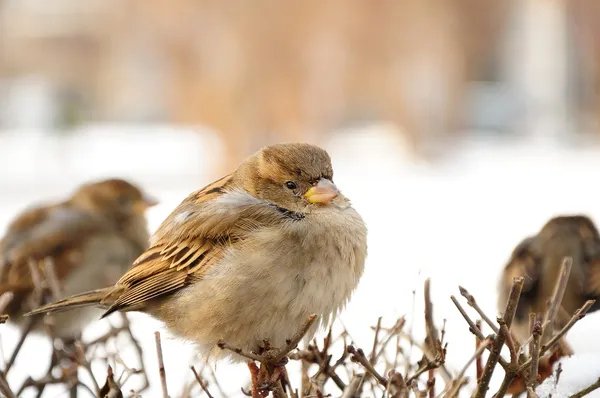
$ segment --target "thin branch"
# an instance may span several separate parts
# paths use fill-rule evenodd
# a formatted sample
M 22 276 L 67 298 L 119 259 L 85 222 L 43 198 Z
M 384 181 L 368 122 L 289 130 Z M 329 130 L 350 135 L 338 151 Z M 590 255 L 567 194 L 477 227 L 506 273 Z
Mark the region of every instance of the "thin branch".
M 463 308 L 457 300 L 455 296 L 450 296 L 453 302 L 463 317 L 469 325 L 469 330 L 477 337 L 481 340 L 485 340 L 487 337 L 483 335 L 481 331 L 470 318 Z M 504 369 L 508 368 L 509 364 L 501 355 L 498 359 L 498 361 Z M 485 347 L 488 351 L 492 350 L 491 344 Z
M 430 345 L 436 347 L 436 343 L 439 339 L 439 334 L 434 324 L 433 315 L 433 306 L 430 293 L 430 278 L 427 278 L 424 283 L 424 290 L 425 322 L 426 330 Z M 430 352 L 426 349 L 424 353 L 427 358 L 428 362 L 432 362 L 437 364 L 437 366 L 428 369 L 440 368 L 442 377 L 447 384 L 452 378 L 451 374 L 446 368 L 443 361 L 436 361 L 436 360 L 440 352 Z
M 369 362 L 373 365 L 375 364 L 377 357 L 377 349 L 379 342 L 379 335 L 381 328 L 381 323 L 382 319 L 381 315 L 378 319 L 377 324 L 374 335 L 373 344 L 370 356 Z
M 406 322 L 404 317 L 400 317 L 397 321 L 393 327 L 389 331 L 380 348 L 376 355 L 375 359 L 377 360 L 384 352 L 387 346 L 395 336 L 399 337 L 398 335 L 403 328 Z
M 50 258 L 44 258 L 44 270 L 47 282 L 51 292 L 54 299 L 58 299 L 62 296 L 61 287 L 56 274 L 53 260 Z
M 498 322 L 500 325 L 500 329 L 504 335 L 506 340 L 505 343 L 509 349 L 510 355 L 511 365 L 516 366 L 518 363 L 518 355 L 516 346 L 511 334 L 506 324 L 502 318 L 498 318 Z
M 571 271 L 573 261 L 571 257 L 565 257 L 562 263 L 560 273 L 554 289 L 549 308 L 545 315 L 544 322 L 545 326 L 542 332 L 541 341 L 544 345 L 553 332 L 555 319 L 559 311 Z
M 541 323 L 537 321 L 537 317 L 535 313 L 530 314 L 530 322 L 533 326 L 532 325 L 531 332 L 533 337 L 530 347 L 531 367 L 529 375 L 529 379 L 527 381 L 528 394 L 528 398 L 533 398 L 529 390 L 535 391 L 537 385 L 540 350 L 540 343 L 542 331 L 541 327 Z
M 1 295 L 0 296 L 0 314 L 3 314 L 7 307 L 10 303 L 12 300 L 14 296 L 12 292 L 6 292 Z
M 85 350 L 84 346 L 80 343 L 75 342 L 74 346 L 78 364 L 84 368 L 88 374 L 91 379 L 95 389 L 97 395 L 101 389 L 94 375 L 91 367 L 91 363 L 86 359 L 85 354 Z M 112 368 L 110 368 L 110 373 L 112 373 Z
M 581 308 L 577 310 L 573 316 L 569 321 L 549 342 L 542 345 L 542 353 L 544 353 L 554 346 L 574 325 L 578 321 L 582 319 L 586 314 L 589 309 L 595 304 L 595 300 L 588 300 Z
M 136 352 L 140 365 L 140 372 L 143 376 L 143 383 L 141 387 L 137 389 L 137 393 L 144 391 L 149 387 L 149 383 L 148 376 L 145 366 L 143 356 L 143 350 L 139 342 L 133 334 L 130 321 L 126 314 L 121 313 L 122 322 L 123 322 L 122 328 L 124 328 L 130 339 L 132 345 Z
M 166 376 L 166 371 L 164 365 L 162 351 L 161 341 L 160 336 L 160 332 L 156 331 L 155 334 L 155 340 L 158 360 L 159 368 L 159 372 L 161 383 L 162 392 L 163 398 L 169 398 L 168 394 Z
M 476 382 L 478 382 L 480 378 L 483 373 L 483 367 L 481 358 L 480 354 L 476 359 Z M 476 338 L 476 350 L 478 351 L 480 345 L 482 341 L 477 336 Z M 476 325 L 477 329 L 481 331 L 481 320 L 476 320 Z M 490 341 L 491 343 L 491 339 L 487 339 Z
M 12 392 L 3 372 L 0 372 L 0 392 L 7 398 L 17 398 L 17 396 Z
M 4 370 L 4 373 L 7 374 L 10 370 L 14 364 L 19 353 L 23 346 L 25 341 L 30 333 L 38 322 L 40 318 L 35 318 L 31 317 L 33 318 L 28 318 L 25 322 L 25 327 L 21 331 L 21 335 L 8 361 Z
M 361 348 L 356 349 L 354 346 L 350 345 L 347 348 L 347 352 L 351 354 L 350 359 L 361 364 L 369 374 L 373 376 L 383 387 L 387 386 L 388 380 L 377 372 L 369 361 L 364 354 Z
M 472 295 L 463 287 L 459 286 L 459 290 L 461 295 L 467 299 L 467 304 L 476 310 L 480 316 L 496 334 L 500 331 L 498 328 L 489 318 L 478 305 L 473 295 Z
M 439 366 L 435 361 L 429 362 L 431 361 L 427 361 L 426 364 L 419 368 L 411 377 L 406 380 L 406 384 L 409 385 L 421 375 L 426 372 L 433 369 L 437 368 Z
M 465 374 L 468 369 L 475 360 L 481 356 L 483 352 L 492 341 L 490 338 L 486 338 L 486 339 L 480 342 L 478 347 L 474 355 L 470 358 L 457 375 L 452 382 L 452 386 L 450 390 L 443 397 L 452 397 L 457 394 L 460 387 Z
M 364 374 L 358 374 L 353 377 L 350 381 L 347 388 L 346 389 L 340 398 L 355 398 L 361 386 Z
M 202 380 L 200 376 L 196 371 L 194 367 L 195 366 L 191 366 L 191 369 L 198 383 L 202 389 L 207 395 L 210 398 L 214 398 L 209 391 L 207 387 L 203 381 Z
M 475 393 L 474 398 L 484 398 L 486 393 L 489 388 L 489 384 L 493 373 L 500 357 L 500 353 L 507 336 L 500 330 L 494 341 L 493 346 L 485 366 L 483 374 L 477 386 Z M 514 317 L 523 285 L 524 281 L 524 277 L 515 277 L 513 283 L 504 314 L 503 319 L 509 329 Z M 509 367 L 506 372 L 512 371 L 512 367 Z
M 540 352 L 540 356 L 542 356 L 551 348 L 574 326 L 576 322 L 583 318 L 589 309 L 595 302 L 595 300 L 589 300 L 579 309 L 578 309 L 569 321 L 548 343 L 541 346 Z M 523 363 L 519 369 L 519 373 L 527 368 L 531 363 L 532 359 L 530 358 Z
M 290 339 L 286 340 L 286 344 L 284 347 L 274 350 L 272 354 L 267 351 L 266 355 L 272 355 L 271 359 L 272 363 L 280 362 L 288 353 L 295 349 L 313 324 L 317 319 L 317 314 L 310 314 L 304 326 Z
M 217 345 L 220 349 L 230 351 L 248 359 L 253 360 L 259 362 L 263 361 L 266 359 L 262 356 L 251 352 L 247 352 L 240 348 L 234 347 L 222 341 L 218 341 Z
M 509 368 L 505 371 L 505 375 L 501 384 L 500 388 L 494 396 L 497 397 L 503 397 L 508 391 L 514 380 L 517 375 L 518 369 L 518 359 L 516 347 L 509 330 L 506 324 L 502 318 L 498 318 L 497 320 L 500 326 L 500 330 L 499 335 L 502 335 L 505 340 L 505 344 L 508 346 L 510 353 L 511 358 L 511 362 Z

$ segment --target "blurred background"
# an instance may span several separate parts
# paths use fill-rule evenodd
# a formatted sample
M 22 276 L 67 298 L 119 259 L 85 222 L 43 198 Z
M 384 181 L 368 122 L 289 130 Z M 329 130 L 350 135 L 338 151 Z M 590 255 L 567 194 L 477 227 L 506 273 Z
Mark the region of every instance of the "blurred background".
M 486 2 L 475 0 L 288 1 L 144 0 L 0 0 L 0 231 L 26 204 L 67 196 L 78 184 L 91 179 L 116 176 L 132 179 L 162 201 L 148 213 L 151 230 L 190 192 L 234 169 L 242 159 L 264 145 L 283 141 L 306 141 L 323 146 L 332 154 L 337 182 L 365 218 L 370 229 L 368 270 L 343 319 L 358 340 L 374 321 L 373 303 L 385 302 L 378 315 L 390 316 L 411 312 L 413 290 L 420 291 L 423 277 L 432 277 L 437 319 L 448 318 L 449 362 L 459 369 L 471 354 L 472 340 L 448 299 L 459 283 L 467 286 L 486 310 L 494 313 L 496 277 L 515 244 L 558 212 L 585 212 L 600 221 L 600 206 L 594 186 L 600 165 L 600 3 L 593 0 L 517 0 Z M 189 369 L 180 356 L 190 354 L 179 342 L 168 340 L 166 346 L 168 376 L 174 390 Z M 152 347 L 152 329 L 161 326 L 139 315 L 140 334 Z M 3 343 L 9 347 L 17 336 L 3 330 Z M 420 314 L 420 295 L 414 313 Z M 422 324 L 419 314 L 414 328 Z

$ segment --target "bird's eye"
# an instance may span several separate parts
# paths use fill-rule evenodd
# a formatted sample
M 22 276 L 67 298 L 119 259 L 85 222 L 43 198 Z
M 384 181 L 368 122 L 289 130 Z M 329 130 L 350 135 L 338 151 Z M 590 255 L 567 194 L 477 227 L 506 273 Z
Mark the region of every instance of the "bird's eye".
M 295 183 L 292 181 L 287 181 L 285 184 L 287 188 L 291 190 L 296 189 L 296 183 Z
M 121 206 L 127 206 L 131 203 L 130 198 L 124 195 L 121 195 L 117 197 L 117 203 Z

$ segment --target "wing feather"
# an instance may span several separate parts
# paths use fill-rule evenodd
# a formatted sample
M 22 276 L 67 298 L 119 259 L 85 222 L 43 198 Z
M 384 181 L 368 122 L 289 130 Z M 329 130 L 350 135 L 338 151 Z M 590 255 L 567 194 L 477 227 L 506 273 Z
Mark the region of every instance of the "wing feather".
M 201 278 L 224 257 L 227 250 L 243 241 L 254 229 L 276 226 L 290 219 L 286 214 L 276 207 L 253 197 L 236 186 L 229 175 L 188 196 L 161 224 L 151 239 L 151 247 L 134 262 L 134 266 L 118 280 L 115 291 L 121 292 L 105 315 L 117 310 L 138 309 L 146 302 L 174 292 Z

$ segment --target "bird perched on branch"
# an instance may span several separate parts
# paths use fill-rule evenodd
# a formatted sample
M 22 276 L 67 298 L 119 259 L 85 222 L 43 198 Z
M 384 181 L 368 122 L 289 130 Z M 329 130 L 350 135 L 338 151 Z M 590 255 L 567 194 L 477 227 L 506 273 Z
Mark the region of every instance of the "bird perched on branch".
M 594 223 L 589 217 L 581 215 L 570 216 L 558 216 L 549 220 L 536 235 L 526 238 L 515 248 L 509 261 L 505 268 L 500 282 L 499 309 L 503 311 L 515 276 L 525 276 L 524 283 L 516 314 L 511 329 L 521 343 L 529 337 L 529 313 L 537 312 L 541 316 L 546 312 L 547 302 L 552 296 L 565 257 L 571 257 L 573 262 L 566 289 L 555 325 L 559 330 L 588 299 L 597 299 L 600 295 L 600 236 Z M 600 309 L 598 301 L 589 311 Z
M 163 321 L 172 332 L 185 339 L 197 343 L 199 350 L 208 358 L 214 349 L 215 358 L 230 354 L 233 361 L 242 360 L 238 355 L 218 349 L 217 344 L 220 340 L 246 351 L 259 352 L 265 338 L 274 347 L 282 346 L 306 323 L 307 317 L 313 313 L 319 316 L 320 325 L 326 325 L 347 302 L 362 276 L 367 248 L 367 229 L 362 219 L 333 182 L 333 171 L 329 155 L 325 150 L 308 144 L 292 143 L 265 147 L 245 160 L 236 171 L 189 195 L 164 221 L 151 238 L 150 248 L 135 261 L 134 265 L 115 285 L 64 299 L 31 312 L 37 314 L 91 305 L 96 305 L 106 309 L 105 315 L 118 311 L 141 311 Z M 306 337 L 314 335 L 319 323 L 314 323 Z
M 51 289 L 42 289 L 41 282 L 47 288 L 54 284 L 54 294 L 59 293 L 62 297 L 101 287 L 114 282 L 130 267 L 132 262 L 148 247 L 149 234 L 145 214 L 147 208 L 156 204 L 155 200 L 143 194 L 139 188 L 121 179 L 109 179 L 82 185 L 67 201 L 37 206 L 24 210 L 8 226 L 0 244 L 0 293 L 11 292 L 13 297 L 6 310 L 14 323 L 21 326 L 26 325 L 26 318 L 21 317 L 22 313 L 38 307 L 45 297 L 37 297 L 41 291 Z M 101 312 L 96 309 L 87 308 L 50 317 L 54 333 L 59 337 L 72 339 L 78 337 L 83 327 L 100 316 Z M 43 323 L 37 321 L 34 330 L 42 330 Z

